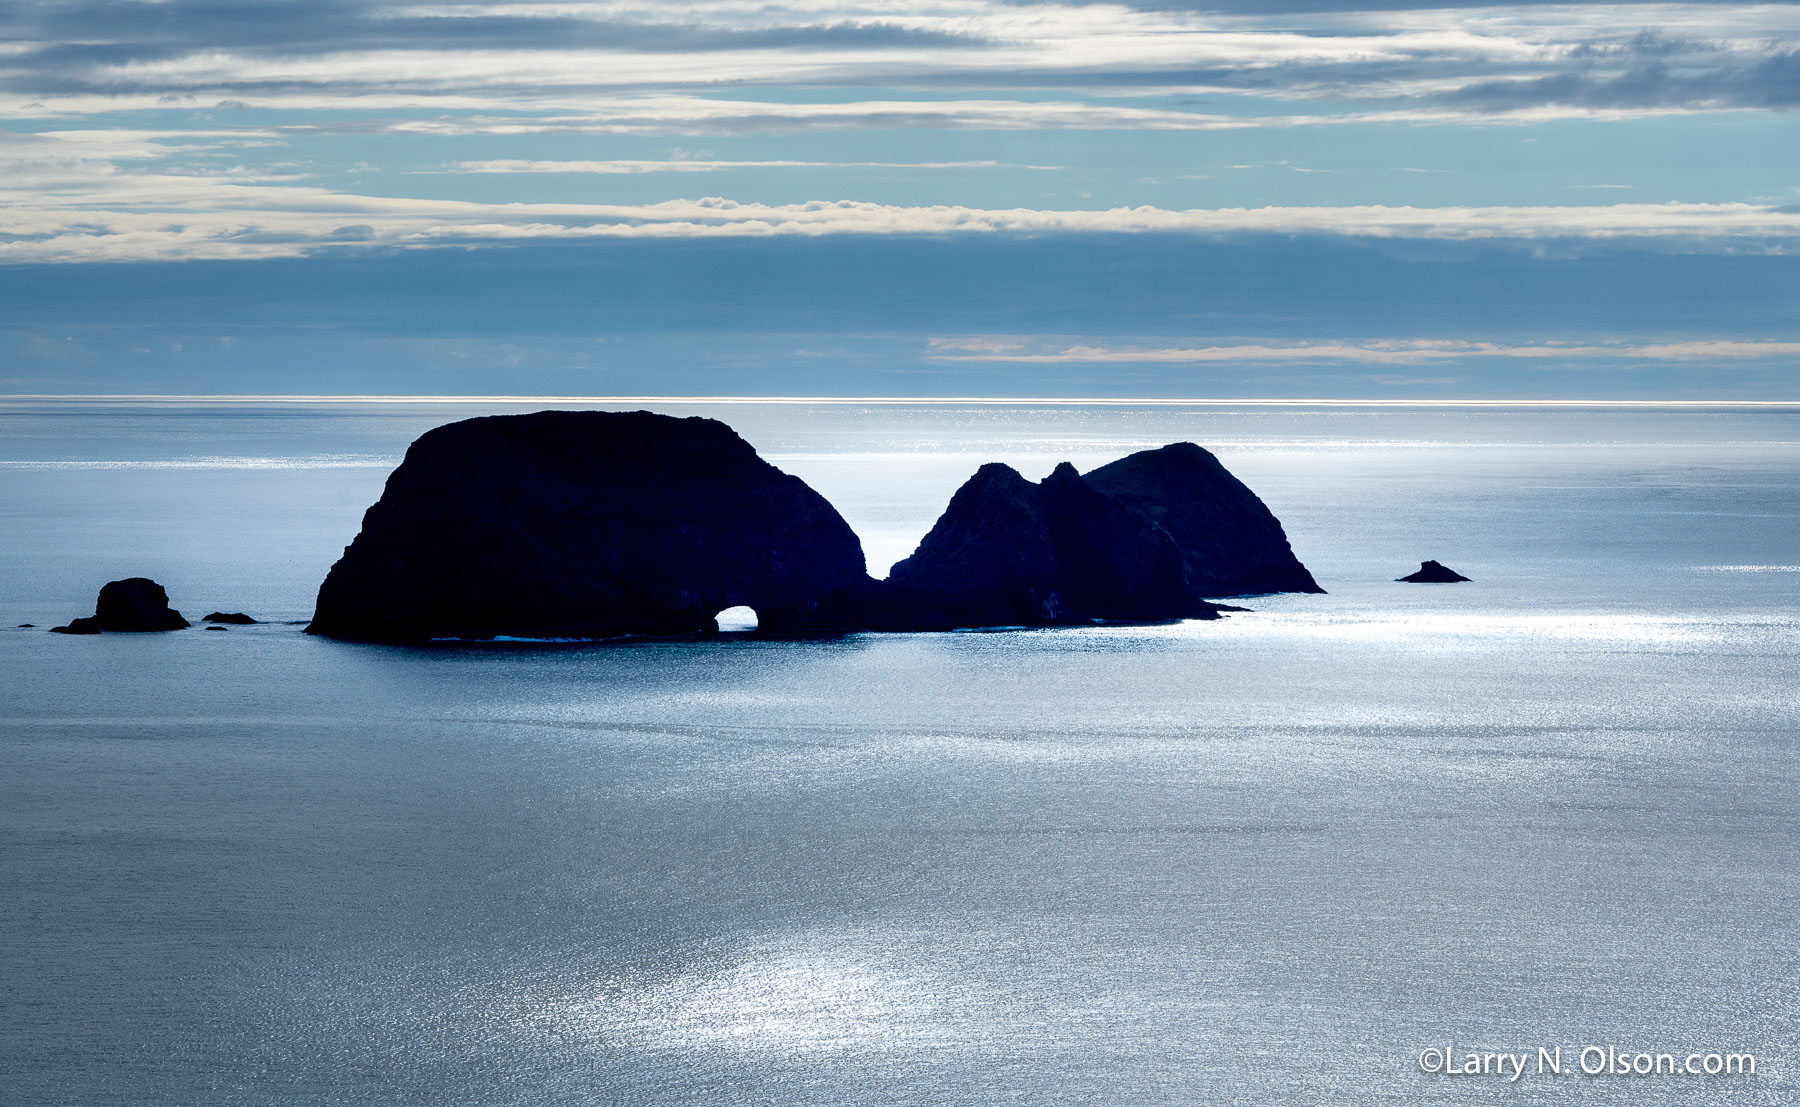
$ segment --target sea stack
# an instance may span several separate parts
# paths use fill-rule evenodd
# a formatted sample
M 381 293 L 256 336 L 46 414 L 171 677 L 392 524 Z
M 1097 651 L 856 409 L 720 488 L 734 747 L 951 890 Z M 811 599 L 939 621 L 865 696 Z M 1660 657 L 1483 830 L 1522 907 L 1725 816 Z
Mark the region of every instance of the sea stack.
M 629 412 L 551 412 L 470 419 L 431 430 L 413 443 L 356 537 L 322 584 L 309 633 L 367 641 L 418 642 L 434 639 L 565 638 L 694 634 L 715 631 L 718 611 L 743 604 L 756 609 L 762 633 L 821 633 L 852 629 L 869 583 L 859 540 L 835 509 L 804 482 L 773 467 L 727 425 L 714 420 Z
M 94 616 L 73 619 L 68 625 L 52 628 L 53 632 L 69 634 L 90 634 L 102 632 L 154 632 L 183 629 L 190 625 L 180 612 L 170 608 L 165 588 L 149 578 L 135 577 L 106 583 L 99 591 Z
M 1162 527 L 1086 481 L 1066 462 L 1041 483 L 1033 484 L 1005 464 L 984 464 L 960 489 L 913 555 L 894 566 L 882 590 L 885 601 L 873 621 L 885 629 L 903 629 L 1066 624 L 1105 620 L 1136 621 L 1218 617 L 1218 608 L 1191 598 L 1183 582 L 1180 550 Z
M 1149 517 L 1169 533 L 1180 550 L 1185 584 L 1191 596 L 1212 598 L 1283 592 L 1320 593 L 1324 591 L 1294 554 L 1280 523 L 1258 496 L 1233 475 L 1209 451 L 1188 441 L 1132 454 L 1086 474 L 1088 483 Z
M 1419 571 L 1397 579 L 1399 582 L 1420 583 L 1444 583 L 1467 582 L 1471 579 L 1452 570 L 1435 560 L 1422 561 Z
M 470 419 L 431 430 L 414 442 L 320 589 L 309 633 L 372 642 L 680 636 L 716 633 L 718 612 L 743 605 L 755 609 L 759 634 L 788 635 L 1210 619 L 1229 609 L 1203 597 L 1287 590 L 1320 592 L 1267 507 L 1208 453 L 1188 442 L 1136 454 L 1084 476 L 1066 462 L 1035 484 L 1004 464 L 985 464 L 960 488 L 917 550 L 881 582 L 868 578 L 859 540 L 836 510 L 804 482 L 773 467 L 722 422 L 653 413 L 551 412 Z M 216 625 L 250 621 L 247 616 L 213 612 Z

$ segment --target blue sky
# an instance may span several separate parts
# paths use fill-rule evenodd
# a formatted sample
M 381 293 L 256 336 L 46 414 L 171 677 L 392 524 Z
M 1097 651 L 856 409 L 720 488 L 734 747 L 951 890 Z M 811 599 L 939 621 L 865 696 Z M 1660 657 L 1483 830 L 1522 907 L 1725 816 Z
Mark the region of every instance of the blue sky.
M 17 0 L 0 9 L 0 390 L 13 393 L 1038 395 L 1800 399 L 1800 6 L 1788 3 L 1422 5 L 1396 0 L 1171 0 L 1133 5 L 964 0 L 396 3 Z

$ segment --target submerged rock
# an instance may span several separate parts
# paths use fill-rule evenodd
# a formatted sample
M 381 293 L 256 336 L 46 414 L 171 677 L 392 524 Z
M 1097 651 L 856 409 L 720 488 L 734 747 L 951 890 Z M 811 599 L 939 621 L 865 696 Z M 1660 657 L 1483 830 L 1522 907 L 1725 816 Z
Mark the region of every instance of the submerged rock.
M 740 604 L 756 609 L 761 633 L 817 633 L 853 629 L 869 583 L 859 540 L 835 509 L 804 482 L 773 467 L 723 422 L 653 413 L 553 412 L 466 420 L 431 430 L 414 442 L 353 541 L 322 584 L 309 633 L 361 640 L 412 642 L 441 638 L 678 635 L 716 631 L 715 613 Z
M 1434 560 L 1427 560 L 1422 562 L 1419 570 L 1412 574 L 1396 579 L 1401 582 L 1422 583 L 1443 583 L 1466 582 L 1471 579 L 1454 571 Z
M 1052 625 L 1100 620 L 1151 621 L 1188 617 L 1217 618 L 1217 608 L 1191 598 L 1183 583 L 1180 551 L 1166 531 L 1117 499 L 1093 487 L 1065 462 L 1041 483 L 1032 484 L 1007 465 L 984 464 L 953 496 L 951 503 L 912 555 L 894 566 L 881 590 L 883 598 L 871 620 L 882 629 L 939 629 L 963 626 Z
M 99 592 L 94 616 L 73 619 L 67 626 L 51 628 L 56 633 L 87 634 L 102 632 L 153 632 L 183 629 L 190 625 L 179 612 L 169 607 L 167 594 L 162 586 L 147 578 L 137 577 L 106 583 Z
M 257 625 L 257 620 L 243 613 L 224 613 L 216 611 L 205 616 L 204 621 L 208 623 L 242 625 Z
M 1324 591 L 1294 554 L 1281 525 L 1260 498 L 1233 475 L 1210 452 L 1192 443 L 1182 442 L 1136 453 L 1085 474 L 1088 483 L 1150 517 L 1172 536 L 1180 552 L 1185 586 L 1194 597 L 1217 597 L 1283 592 L 1320 593 Z

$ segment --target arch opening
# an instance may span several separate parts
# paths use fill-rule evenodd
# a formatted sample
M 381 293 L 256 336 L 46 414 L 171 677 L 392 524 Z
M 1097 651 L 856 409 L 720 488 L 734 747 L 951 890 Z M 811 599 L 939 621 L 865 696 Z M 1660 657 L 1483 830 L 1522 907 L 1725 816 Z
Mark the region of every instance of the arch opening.
M 759 618 L 757 613 L 752 607 L 740 605 L 724 609 L 716 615 L 715 619 L 720 633 L 748 633 L 757 631 L 759 627 Z

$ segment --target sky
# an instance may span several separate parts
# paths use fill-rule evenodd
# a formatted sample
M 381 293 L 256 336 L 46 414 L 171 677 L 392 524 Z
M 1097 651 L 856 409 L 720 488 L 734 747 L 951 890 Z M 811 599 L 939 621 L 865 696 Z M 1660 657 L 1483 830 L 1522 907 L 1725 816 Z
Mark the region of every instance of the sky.
M 1274 397 L 1397 399 L 1800 399 L 1800 3 L 1425 3 L 1418 0 L 1150 0 L 1128 4 L 994 0 L 697 0 L 450 3 L 202 0 L 11 0 L 0 8 L 0 393 Z

